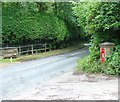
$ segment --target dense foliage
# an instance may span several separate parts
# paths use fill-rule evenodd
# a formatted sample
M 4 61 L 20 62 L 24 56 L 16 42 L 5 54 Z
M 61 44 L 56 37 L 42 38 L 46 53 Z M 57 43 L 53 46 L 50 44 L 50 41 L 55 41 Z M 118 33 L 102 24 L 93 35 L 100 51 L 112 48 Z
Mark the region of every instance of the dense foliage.
M 75 8 L 74 6 L 74 11 L 75 15 L 78 17 L 78 24 L 83 30 L 83 36 L 91 36 L 91 43 L 94 45 L 90 47 L 90 54 L 89 58 L 86 58 L 82 63 L 82 65 L 80 61 L 79 64 L 80 64 L 78 69 L 80 69 L 84 70 L 88 72 L 103 72 L 107 74 L 118 74 L 118 68 L 120 68 L 120 65 L 118 61 L 120 60 L 119 53 L 120 48 L 118 47 L 120 43 L 120 38 L 119 34 L 120 30 L 120 3 L 118 2 L 111 2 L 107 3 L 103 2 L 96 3 L 92 2 L 90 3 L 87 2 L 83 3 L 77 3 Z M 103 42 L 112 42 L 116 44 L 116 49 L 113 54 L 109 57 L 105 64 L 102 65 L 100 62 L 100 49 L 99 44 Z
M 85 2 L 87 3 L 78 3 L 76 7 L 74 8 L 75 12 L 75 13 L 78 17 L 78 21 L 80 26 L 82 27 L 84 31 L 84 35 L 92 35 L 93 40 L 94 44 L 98 44 L 98 43 L 106 41 L 110 41 L 114 42 L 115 40 L 119 41 L 118 40 L 120 37 L 117 35 L 119 35 L 120 27 L 120 16 L 119 18 L 120 14 L 120 5 L 119 1 L 118 3 L 111 3 L 113 2 L 105 3 L 106 2 L 98 3 L 91 3 Z M 111 38 L 113 39 L 110 39 Z
M 78 65 L 76 70 L 79 71 L 84 71 L 88 73 L 102 73 L 110 75 L 118 75 L 120 72 L 120 45 L 117 45 L 115 50 L 114 53 L 110 54 L 112 55 L 107 56 L 107 59 L 104 64 L 101 64 L 101 61 L 97 59 L 96 60 L 94 59 L 93 61 L 93 57 L 90 55 L 78 61 Z
M 76 17 L 73 12 L 73 7 L 76 5 L 74 3 L 68 2 L 55 2 L 54 5 L 55 5 L 54 12 L 56 16 L 64 21 L 67 26 L 68 30 L 70 33 L 70 40 L 73 40 L 75 43 L 76 40 L 80 40 L 81 29 L 80 28 L 77 24 L 77 20 Z
M 66 26 L 63 21 L 59 19 L 53 14 L 49 14 L 42 12 L 43 13 L 33 12 L 23 11 L 26 10 L 22 7 L 17 7 L 20 5 L 10 4 L 8 5 L 3 5 L 3 37 L 4 43 L 10 43 L 14 44 L 18 42 L 26 42 L 24 41 L 30 42 L 37 41 L 41 40 L 45 42 L 50 41 L 59 42 L 65 40 L 67 40 L 69 38 L 69 34 Z
M 72 7 L 73 7 L 72 3 L 66 3 L 38 2 L 29 3 L 29 2 L 16 2 L 12 3 L 2 3 L 2 26 L 3 43 L 6 44 L 16 45 L 17 44 L 23 44 L 38 43 L 36 42 L 42 43 L 46 42 L 53 45 L 51 46 L 54 48 L 59 48 L 63 47 L 68 46 L 73 42 L 78 42 L 80 38 L 80 31 L 75 22 L 74 24 L 73 18 Z M 67 12 L 70 11 L 69 13 Z

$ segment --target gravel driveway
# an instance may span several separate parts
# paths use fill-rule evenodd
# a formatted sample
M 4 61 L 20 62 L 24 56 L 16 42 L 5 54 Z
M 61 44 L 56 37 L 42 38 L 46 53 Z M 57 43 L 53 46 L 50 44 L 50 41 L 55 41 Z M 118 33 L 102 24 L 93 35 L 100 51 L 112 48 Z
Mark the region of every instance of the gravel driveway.
M 91 74 L 91 75 L 82 74 L 78 75 L 73 75 L 73 72 L 68 72 L 48 82 L 43 84 L 44 85 L 37 85 L 36 87 L 34 86 L 33 88 L 24 90 L 19 96 L 13 98 L 13 99 L 26 100 L 60 100 L 118 100 L 118 79 L 117 77 L 113 77 L 100 75 Z

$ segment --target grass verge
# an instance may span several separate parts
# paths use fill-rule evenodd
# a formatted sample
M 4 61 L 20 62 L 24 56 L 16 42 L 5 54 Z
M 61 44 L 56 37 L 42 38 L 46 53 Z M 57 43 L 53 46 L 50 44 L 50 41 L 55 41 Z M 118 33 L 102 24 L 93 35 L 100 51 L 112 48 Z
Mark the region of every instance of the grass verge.
M 7 63 L 11 62 L 11 59 L 0 59 L 0 63 Z M 16 59 L 12 59 L 12 62 L 17 62 Z
M 17 61 L 21 62 L 33 60 L 39 59 L 47 57 L 56 55 L 69 52 L 80 49 L 81 48 L 85 46 L 83 44 L 79 44 L 79 45 L 74 46 L 61 49 L 54 50 L 42 53 L 35 54 L 31 55 L 23 55 L 15 59 Z
M 12 63 L 10 59 L 0 59 L 0 68 L 7 67 L 5 66 L 15 65 L 13 64 L 18 63 L 16 60 L 17 59 L 12 59 Z

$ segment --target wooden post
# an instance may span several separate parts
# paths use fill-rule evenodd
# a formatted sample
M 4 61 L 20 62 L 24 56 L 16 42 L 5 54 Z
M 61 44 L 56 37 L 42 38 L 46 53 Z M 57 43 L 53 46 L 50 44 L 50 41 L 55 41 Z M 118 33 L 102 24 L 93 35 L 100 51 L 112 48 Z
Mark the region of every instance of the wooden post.
M 45 42 L 45 51 L 46 53 L 47 44 Z
M 10 62 L 12 62 L 12 57 L 10 57 Z
M 20 56 L 21 54 L 21 47 L 19 45 L 19 52 L 18 52 Z
M 17 58 L 19 54 L 18 51 L 18 46 L 16 49 L 16 56 Z
M 33 55 L 33 43 L 31 46 L 31 52 Z

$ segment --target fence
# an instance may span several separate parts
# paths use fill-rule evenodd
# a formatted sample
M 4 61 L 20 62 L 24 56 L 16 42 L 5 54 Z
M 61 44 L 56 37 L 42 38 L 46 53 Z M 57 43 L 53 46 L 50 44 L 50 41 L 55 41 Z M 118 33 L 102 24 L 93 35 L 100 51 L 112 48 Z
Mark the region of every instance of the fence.
M 18 49 L 18 55 L 19 55 L 27 53 L 31 53 L 32 54 L 37 53 L 42 51 L 43 53 L 43 51 L 46 52 L 47 50 L 51 50 L 51 47 L 46 43 L 42 44 L 34 44 L 23 46 L 19 46 Z
M 5 47 L 0 49 L 0 51 L 2 55 L 0 55 L 1 56 L 3 56 L 3 58 L 9 58 L 15 56 L 13 57 L 18 56 L 24 54 L 32 54 L 40 52 L 44 52 L 52 50 L 51 49 L 51 47 L 46 43 L 42 44 L 34 44 L 22 46 L 14 47 Z

